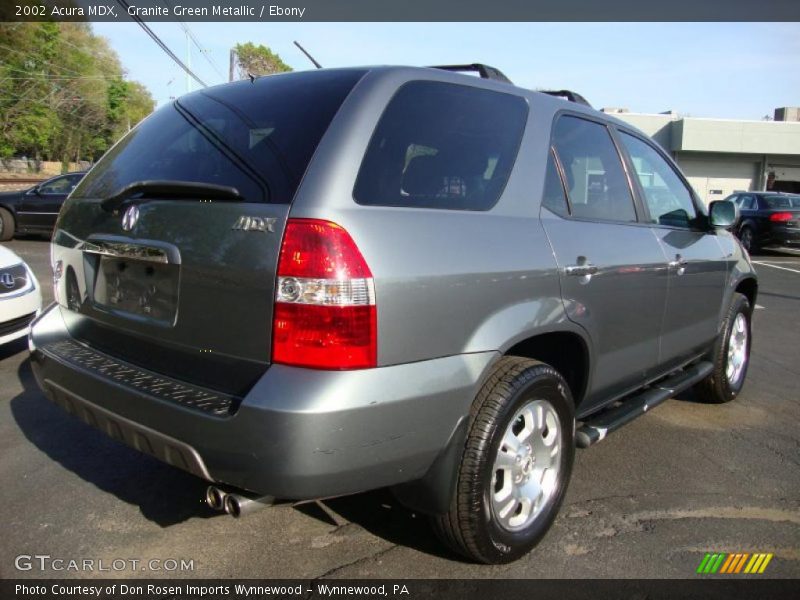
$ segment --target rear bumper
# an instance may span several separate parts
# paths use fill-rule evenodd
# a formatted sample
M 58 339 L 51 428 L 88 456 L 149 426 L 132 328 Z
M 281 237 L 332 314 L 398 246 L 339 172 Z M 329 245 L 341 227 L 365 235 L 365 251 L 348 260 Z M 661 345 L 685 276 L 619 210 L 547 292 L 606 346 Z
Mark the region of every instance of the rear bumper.
M 141 390 L 119 375 L 120 360 L 112 370 L 75 364 L 50 349 L 72 341 L 62 319 L 59 306 L 52 307 L 33 324 L 31 336 L 33 372 L 47 397 L 120 441 L 209 480 L 281 498 L 302 499 L 347 494 L 412 481 L 423 476 L 446 446 L 459 421 L 467 412 L 485 371 L 496 356 L 493 352 L 470 354 L 375 369 L 342 372 L 309 370 L 273 364 L 243 400 L 234 414 L 221 416 Z
M 767 231 L 763 241 L 764 245 L 772 245 L 791 246 L 800 244 L 800 229 L 796 228 L 776 227 L 772 227 Z

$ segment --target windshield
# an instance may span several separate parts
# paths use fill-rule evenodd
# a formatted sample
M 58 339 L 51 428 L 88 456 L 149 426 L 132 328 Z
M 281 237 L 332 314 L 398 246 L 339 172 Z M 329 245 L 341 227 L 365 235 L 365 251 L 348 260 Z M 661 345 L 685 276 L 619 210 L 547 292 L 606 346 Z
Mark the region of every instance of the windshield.
M 234 187 L 247 202 L 290 203 L 317 146 L 343 101 L 365 71 L 349 70 L 314 71 L 270 76 L 207 89 L 184 96 L 153 114 L 113 147 L 88 174 L 73 194 L 73 198 L 107 198 L 131 183 L 145 181 L 177 181 L 202 183 Z

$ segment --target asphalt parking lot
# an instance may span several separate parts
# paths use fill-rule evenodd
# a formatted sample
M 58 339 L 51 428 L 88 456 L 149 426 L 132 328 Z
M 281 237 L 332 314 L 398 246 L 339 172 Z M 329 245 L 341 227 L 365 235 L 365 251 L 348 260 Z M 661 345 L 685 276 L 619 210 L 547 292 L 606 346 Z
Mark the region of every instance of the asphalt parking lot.
M 381 491 L 299 506 L 279 505 L 236 520 L 206 508 L 202 500 L 207 483 L 114 442 L 50 404 L 35 386 L 24 341 L 0 348 L 0 500 L 4 512 L 0 532 L 0 577 L 289 577 L 424 577 L 491 578 L 592 577 L 691 578 L 706 552 L 770 552 L 776 555 L 762 577 L 800 577 L 800 352 L 800 252 L 765 252 L 756 258 L 761 287 L 754 322 L 754 346 L 747 384 L 741 396 L 731 404 L 712 406 L 694 402 L 690 392 L 670 401 L 586 451 L 579 451 L 566 502 L 552 530 L 535 551 L 515 564 L 495 567 L 469 565 L 441 548 L 423 517 L 399 507 L 388 492 Z M 125 570 L 99 573 L 14 568 L 18 555 L 47 555 L 57 559 L 128 560 Z M 32 266 L 43 285 L 46 302 L 51 300 L 47 241 L 30 239 L 7 244 Z M 168 560 L 193 561 L 191 570 L 163 570 L 174 565 Z

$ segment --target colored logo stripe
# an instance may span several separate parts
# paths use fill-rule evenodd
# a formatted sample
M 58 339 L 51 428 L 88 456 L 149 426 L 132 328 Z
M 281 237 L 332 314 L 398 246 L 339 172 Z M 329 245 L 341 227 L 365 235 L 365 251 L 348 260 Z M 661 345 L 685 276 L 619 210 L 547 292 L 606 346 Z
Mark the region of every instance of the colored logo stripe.
M 773 554 L 754 554 L 744 571 L 746 573 L 763 573 L 767 565 L 772 558 Z
M 774 555 L 771 553 L 733 553 L 729 554 L 725 553 L 706 553 L 696 571 L 699 574 L 737 574 L 741 573 L 748 574 L 758 574 L 763 573 Z
M 704 558 L 697 570 L 697 573 L 716 573 L 726 556 L 726 553 L 706 553 Z

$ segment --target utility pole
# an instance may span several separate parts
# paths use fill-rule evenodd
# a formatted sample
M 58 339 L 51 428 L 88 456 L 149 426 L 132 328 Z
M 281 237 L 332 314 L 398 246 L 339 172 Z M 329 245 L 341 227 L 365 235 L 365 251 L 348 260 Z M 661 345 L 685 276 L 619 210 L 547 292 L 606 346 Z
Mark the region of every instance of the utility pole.
M 191 51 L 190 40 L 188 30 L 185 30 L 186 42 L 186 49 L 187 65 L 190 71 L 191 69 Z M 188 72 L 186 74 L 186 89 L 187 93 L 191 91 L 192 84 L 191 83 L 191 78 Z
M 231 48 L 230 52 L 229 65 L 229 82 L 234 81 L 234 73 L 236 61 L 236 54 L 235 49 Z

